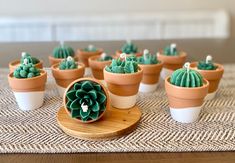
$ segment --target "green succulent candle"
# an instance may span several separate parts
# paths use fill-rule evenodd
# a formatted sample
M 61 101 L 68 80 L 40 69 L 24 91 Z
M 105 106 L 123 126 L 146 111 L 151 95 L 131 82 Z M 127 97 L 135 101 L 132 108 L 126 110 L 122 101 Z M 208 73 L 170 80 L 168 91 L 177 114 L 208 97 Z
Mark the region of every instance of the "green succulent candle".
M 112 56 L 107 55 L 106 53 L 102 53 L 100 59 L 99 57 L 98 61 L 107 61 L 112 60 Z
M 137 58 L 138 62 L 138 64 L 156 64 L 160 62 L 158 61 L 156 55 L 151 54 L 146 48 L 143 53 L 143 56 Z
M 176 44 L 173 44 L 166 46 L 163 51 L 163 54 L 169 56 L 175 56 L 179 55 L 179 53 L 176 47 Z
M 40 75 L 40 70 L 33 65 L 32 63 L 28 63 L 28 59 L 26 58 L 25 57 L 24 62 L 23 64 L 19 64 L 21 65 L 15 69 L 13 73 L 13 76 L 16 78 L 22 79 L 23 78 L 32 78 Z
M 82 50 L 85 50 L 83 51 L 90 52 L 96 52 L 97 50 L 97 49 L 94 45 L 90 45 Z
M 185 63 L 184 68 L 178 69 L 172 73 L 170 80 L 171 84 L 181 87 L 201 87 L 203 84 L 203 78 L 201 74 L 196 71 L 189 68 L 190 67 L 190 63 L 189 62 Z
M 29 53 L 23 52 L 22 51 L 22 56 L 20 61 L 22 65 L 24 61 L 24 59 L 27 59 L 28 61 L 28 63 L 36 64 L 40 62 L 40 60 L 36 58 L 31 56 Z
M 197 66 L 198 69 L 201 70 L 213 70 L 217 69 L 217 66 L 213 63 L 212 58 L 213 57 L 209 55 L 207 56 L 205 61 L 200 61 Z
M 77 69 L 78 67 L 78 65 L 71 56 L 68 56 L 68 57 L 61 62 L 60 61 L 59 68 L 60 70 L 64 70 Z
M 56 58 L 67 58 L 69 56 L 74 57 L 75 53 L 73 49 L 73 48 L 70 47 L 65 45 L 62 43 L 61 42 L 60 46 L 59 46 L 55 48 L 54 47 L 53 53 L 53 57 Z
M 118 59 L 113 59 L 112 62 L 109 66 L 106 66 L 106 71 L 114 73 L 120 73 L 125 74 L 130 73 L 134 73 L 138 71 L 138 66 L 137 59 L 134 55 L 128 56 L 124 53 L 122 53 Z
M 67 101 L 66 106 L 69 111 L 70 111 L 71 115 L 72 118 L 76 118 L 80 119 L 85 122 L 90 120 L 94 120 L 98 119 L 100 115 L 104 112 L 106 108 L 107 98 L 105 92 L 99 84 L 89 80 L 85 80 L 74 84 L 73 86 L 66 94 Z
M 121 49 L 122 53 L 130 54 L 134 54 L 138 52 L 138 50 L 137 46 L 132 43 L 131 41 L 127 41 L 122 47 Z

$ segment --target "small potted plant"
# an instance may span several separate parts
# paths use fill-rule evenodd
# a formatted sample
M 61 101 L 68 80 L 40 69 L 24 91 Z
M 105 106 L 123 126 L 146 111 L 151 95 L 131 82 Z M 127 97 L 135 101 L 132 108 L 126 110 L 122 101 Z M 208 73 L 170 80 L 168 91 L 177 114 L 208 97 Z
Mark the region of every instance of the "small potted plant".
M 51 66 L 57 63 L 59 63 L 65 59 L 69 56 L 73 57 L 76 62 L 77 60 L 77 56 L 76 58 L 75 53 L 72 47 L 64 45 L 64 44 L 62 41 L 59 46 L 55 47 L 53 50 L 53 56 L 49 56 L 49 62 Z
M 35 67 L 41 69 L 43 68 L 43 61 L 31 56 L 30 54 L 26 52 L 22 52 L 21 57 L 21 59 L 20 60 L 16 60 L 9 63 L 9 66 L 10 72 L 14 72 L 14 71 L 19 65 L 23 63 L 24 59 L 26 58 L 28 59 L 28 63 L 30 63 L 34 64 Z
M 42 106 L 44 97 L 45 85 L 47 78 L 47 74 L 44 70 L 36 68 L 32 63 L 28 63 L 28 59 L 26 58 L 25 58 L 23 63 L 18 66 L 13 72 L 8 75 L 8 78 L 9 84 L 13 91 L 17 102 L 20 109 L 25 111 L 28 110 L 36 109 Z
M 142 92 L 154 92 L 156 89 L 158 84 L 160 73 L 162 69 L 163 63 L 157 60 L 157 59 L 156 55 L 152 55 L 147 49 L 145 49 L 143 55 L 143 56 L 137 58 L 138 60 L 138 64 L 143 70 L 143 76 L 142 80 L 140 84 L 139 91 Z
M 128 55 L 135 55 L 137 57 L 141 56 L 143 54 L 140 52 L 138 52 L 138 48 L 132 41 L 128 40 L 127 40 L 125 44 L 122 46 L 121 50 L 117 50 L 116 52 L 116 56 L 119 57 L 120 55 L 120 54 L 124 53 Z
M 203 101 L 207 94 L 209 86 L 209 82 L 205 79 L 203 79 L 202 75 L 196 71 L 192 69 L 190 69 L 190 63 L 189 62 L 185 63 L 184 68 L 178 69 L 177 70 L 173 72 L 173 74 L 165 79 L 165 87 L 169 102 L 170 110 L 171 115 L 173 119 L 179 122 L 186 123 L 190 123 L 196 121 L 199 117 L 200 112 L 203 104 Z
M 82 78 L 84 74 L 85 70 L 85 66 L 84 64 L 75 62 L 73 58 L 70 56 L 68 56 L 67 59 L 65 59 L 61 62 L 53 65 L 51 68 L 53 77 L 55 78 L 56 83 L 58 91 L 61 97 L 63 97 L 65 90 L 70 83 L 79 78 Z
M 110 108 L 110 102 L 109 95 L 107 90 L 102 84 L 102 83 L 95 79 L 89 78 L 82 78 L 74 81 L 70 84 L 66 90 L 63 98 L 64 106 L 68 114 L 73 118 L 79 122 L 86 123 L 90 123 L 98 120 L 99 119 L 104 115 L 106 110 Z
M 208 94 L 205 99 L 208 100 L 210 100 L 214 98 L 218 89 L 219 84 L 224 72 L 224 68 L 221 64 L 215 63 L 213 63 L 212 58 L 212 56 L 208 55 L 205 61 L 194 62 L 190 64 L 191 68 L 192 68 L 199 72 L 205 79 L 209 81 L 209 89 Z
M 185 62 L 187 54 L 186 53 L 182 51 L 178 51 L 176 44 L 172 44 L 170 45 L 165 47 L 163 51 L 161 49 L 157 54 L 157 56 L 159 60 L 163 63 L 163 68 L 161 73 L 161 77 L 164 79 L 172 74 L 173 71 L 182 67 Z
M 93 56 L 89 58 L 89 65 L 91 68 L 92 73 L 95 78 L 99 80 L 104 80 L 103 70 L 106 66 L 111 64 L 113 57 L 106 54 L 107 53 L 102 53 L 102 55 L 101 56 L 97 55 L 99 56 Z
M 110 93 L 111 103 L 113 107 L 123 109 L 127 109 L 132 107 L 136 104 L 136 100 L 139 87 L 143 74 L 143 70 L 139 67 L 138 66 L 137 60 L 135 56 L 128 56 L 124 53 L 120 55 L 120 58 L 114 59 L 113 59 L 111 64 L 105 68 L 104 69 L 104 79 L 107 84 L 108 89 Z

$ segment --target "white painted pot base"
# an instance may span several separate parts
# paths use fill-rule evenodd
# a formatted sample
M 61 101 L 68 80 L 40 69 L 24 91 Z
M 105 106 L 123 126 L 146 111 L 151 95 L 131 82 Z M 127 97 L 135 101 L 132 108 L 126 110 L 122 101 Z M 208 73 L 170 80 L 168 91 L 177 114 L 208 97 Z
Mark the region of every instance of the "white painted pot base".
M 179 108 L 171 108 L 170 106 L 170 112 L 173 119 L 179 122 L 184 123 L 191 123 L 197 121 L 199 117 L 201 110 L 202 107 L 200 105 L 199 107 L 195 107 Z
M 216 95 L 217 91 L 214 92 L 210 93 L 209 93 L 206 95 L 205 100 L 210 100 L 214 99 L 214 98 Z
M 154 92 L 158 86 L 158 83 L 154 84 L 148 84 L 140 83 L 139 90 L 139 92 L 147 93 Z
M 169 69 L 163 68 L 162 69 L 162 70 L 160 74 L 161 77 L 164 81 L 165 79 L 166 78 L 172 74 L 173 72 L 174 71 Z
M 113 94 L 110 92 L 109 91 L 111 101 L 111 105 L 116 108 L 121 109 L 128 109 L 134 106 L 135 106 L 137 97 L 137 95 L 129 96 L 120 96 Z
M 27 111 L 39 108 L 40 107 L 43 105 L 44 97 L 44 91 L 38 91 L 34 92 L 14 92 L 15 97 L 17 102 L 20 109 L 24 111 Z
M 65 93 L 66 88 L 62 87 L 57 84 L 56 85 L 57 89 L 61 98 L 62 97 L 64 96 L 64 91 Z

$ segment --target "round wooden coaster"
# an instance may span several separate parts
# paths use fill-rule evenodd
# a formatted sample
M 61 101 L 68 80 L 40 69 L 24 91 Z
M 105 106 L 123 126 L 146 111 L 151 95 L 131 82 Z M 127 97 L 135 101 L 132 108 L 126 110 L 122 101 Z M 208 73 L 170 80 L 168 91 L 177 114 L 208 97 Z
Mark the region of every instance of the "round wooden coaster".
M 129 109 L 118 109 L 110 107 L 106 112 L 104 116 L 99 120 L 92 123 L 86 124 L 80 123 L 77 121 L 73 119 L 68 115 L 63 107 L 60 108 L 57 114 L 57 121 L 62 130 L 67 134 L 74 137 L 87 140 L 91 140 L 108 139 L 115 138 L 129 133 L 135 129 L 141 117 L 141 113 L 138 107 L 134 106 L 133 108 Z

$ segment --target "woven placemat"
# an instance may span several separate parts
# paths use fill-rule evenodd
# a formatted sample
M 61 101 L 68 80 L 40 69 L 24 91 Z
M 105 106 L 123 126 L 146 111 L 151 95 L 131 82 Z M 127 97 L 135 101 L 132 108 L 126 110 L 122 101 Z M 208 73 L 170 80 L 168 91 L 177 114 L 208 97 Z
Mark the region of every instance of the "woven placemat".
M 56 113 L 62 104 L 62 100 L 59 96 L 56 89 L 54 80 L 49 72 L 44 105 L 40 108 L 32 111 L 26 112 L 19 110 L 12 92 L 8 86 L 7 77 L 8 69 L 0 69 L 0 153 L 63 153 L 86 152 L 145 152 L 149 151 L 160 152 L 166 151 L 171 152 L 194 151 L 222 151 L 235 150 L 235 65 L 226 65 L 224 75 L 217 96 L 214 100 L 205 102 L 204 107 L 199 121 L 191 124 L 181 124 L 174 121 L 170 116 L 166 95 L 162 83 L 155 93 L 147 94 L 139 94 L 137 105 L 142 109 L 142 118 L 136 130 L 130 134 L 116 139 L 105 141 L 90 141 L 80 140 L 66 135 L 58 126 L 56 119 Z

